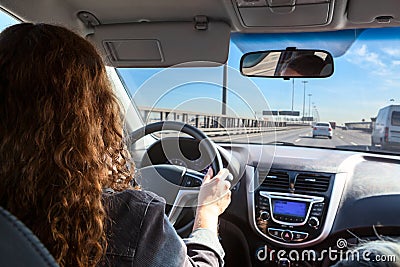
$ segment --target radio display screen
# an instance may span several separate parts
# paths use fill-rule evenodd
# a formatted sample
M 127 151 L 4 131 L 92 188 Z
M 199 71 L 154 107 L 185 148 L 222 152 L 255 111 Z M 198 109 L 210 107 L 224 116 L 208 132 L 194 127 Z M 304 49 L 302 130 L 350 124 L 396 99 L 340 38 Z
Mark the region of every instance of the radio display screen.
M 304 218 L 306 216 L 307 208 L 307 204 L 303 202 L 299 202 L 282 200 L 274 200 L 273 203 L 273 212 L 274 214 L 287 216 L 300 217 Z

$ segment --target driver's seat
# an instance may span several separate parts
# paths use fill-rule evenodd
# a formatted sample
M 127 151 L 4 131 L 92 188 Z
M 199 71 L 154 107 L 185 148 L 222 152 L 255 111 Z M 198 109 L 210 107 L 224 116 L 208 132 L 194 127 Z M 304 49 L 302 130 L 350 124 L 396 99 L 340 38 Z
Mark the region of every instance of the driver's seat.
M 0 207 L 0 266 L 14 267 L 37 266 L 55 267 L 59 266 L 49 252 L 32 232 L 20 221 L 6 210 Z

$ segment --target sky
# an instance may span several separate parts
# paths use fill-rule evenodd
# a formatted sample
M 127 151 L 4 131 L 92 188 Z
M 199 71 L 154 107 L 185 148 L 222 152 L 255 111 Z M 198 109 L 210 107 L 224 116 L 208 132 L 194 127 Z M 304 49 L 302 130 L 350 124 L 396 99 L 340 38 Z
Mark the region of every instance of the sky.
M 308 112 L 308 94 L 312 94 L 310 103 L 315 103 L 321 121 L 335 121 L 341 124 L 345 122 L 365 120 L 369 122 L 371 117 L 375 117 L 381 107 L 391 104 L 400 104 L 400 28 L 392 28 L 390 29 L 371 29 L 360 32 L 348 31 L 350 36 L 335 36 L 335 33 L 328 33 L 336 37 L 336 44 L 329 42 L 325 45 L 319 41 L 317 46 L 307 45 L 303 48 L 322 48 L 332 52 L 337 52 L 339 43 L 345 48 L 350 47 L 343 55 L 334 58 L 335 69 L 334 73 L 330 78 L 316 79 L 295 79 L 295 109 L 302 112 L 304 88 L 301 81 L 307 80 L 306 89 L 306 112 Z M 271 104 L 272 109 L 291 109 L 292 81 L 284 81 L 280 79 L 253 78 Z M 283 48 L 293 45 L 287 40 L 280 40 L 268 43 L 276 49 L 281 49 L 277 43 L 283 42 Z M 332 45 L 335 49 L 329 49 Z
M 246 52 L 271 49 L 284 49 L 289 46 L 304 48 L 326 49 L 334 54 L 335 71 L 332 77 L 323 79 L 294 79 L 294 110 L 302 112 L 304 87 L 302 81 L 307 80 L 306 91 L 305 112 L 308 113 L 310 105 L 313 115 L 317 109 L 321 121 L 335 121 L 339 124 L 364 120 L 368 121 L 377 114 L 379 109 L 390 104 L 400 104 L 400 27 L 389 29 L 371 29 L 363 31 L 346 31 L 318 34 L 308 33 L 302 34 L 236 35 L 232 35 L 228 63 L 228 114 L 245 117 L 261 116 L 263 110 L 291 110 L 292 96 L 292 81 L 285 81 L 281 79 L 251 78 L 242 76 L 238 70 L 241 56 Z M 135 102 L 139 106 L 170 108 L 217 114 L 221 113 L 221 105 L 223 66 L 214 68 L 118 69 Z M 0 14 L 0 30 L 17 22 L 7 14 Z M 307 94 L 312 94 L 310 99 Z
M 19 22 L 8 14 L 1 10 L 0 11 L 0 31 L 1 31 L 7 27 L 12 25 L 16 23 L 18 23 Z

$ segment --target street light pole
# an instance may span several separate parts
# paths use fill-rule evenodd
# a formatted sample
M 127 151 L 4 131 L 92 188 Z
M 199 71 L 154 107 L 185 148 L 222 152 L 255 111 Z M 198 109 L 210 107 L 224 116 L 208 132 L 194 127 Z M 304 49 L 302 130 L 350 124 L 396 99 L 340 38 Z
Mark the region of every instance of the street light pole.
M 315 115 L 315 111 L 316 107 L 315 102 L 312 102 L 312 108 L 313 106 L 312 112 L 313 122 L 315 122 L 316 116 Z
M 302 81 L 303 85 L 303 117 L 302 115 L 303 119 L 303 123 L 304 123 L 305 109 L 305 95 L 306 87 L 306 83 L 308 83 L 308 81 Z
M 293 117 L 294 105 L 294 80 L 292 77 L 292 106 L 291 107 L 292 115 Z
M 316 106 L 314 106 L 315 111 L 314 109 L 315 113 L 315 122 L 319 122 L 320 121 L 319 114 L 318 110 Z
M 308 117 L 311 117 L 311 98 L 312 94 L 308 94 L 309 100 L 309 108 Z

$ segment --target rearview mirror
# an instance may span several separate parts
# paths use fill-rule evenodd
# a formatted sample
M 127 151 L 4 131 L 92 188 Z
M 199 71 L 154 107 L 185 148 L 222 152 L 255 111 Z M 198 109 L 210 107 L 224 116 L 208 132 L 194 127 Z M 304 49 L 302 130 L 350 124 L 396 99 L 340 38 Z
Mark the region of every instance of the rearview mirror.
M 261 51 L 248 53 L 242 56 L 240 67 L 241 73 L 246 76 L 258 77 L 279 78 L 289 79 L 290 78 L 325 78 L 331 76 L 333 73 L 333 57 L 329 52 L 321 50 L 303 50 L 289 49 L 285 50 L 279 50 Z

